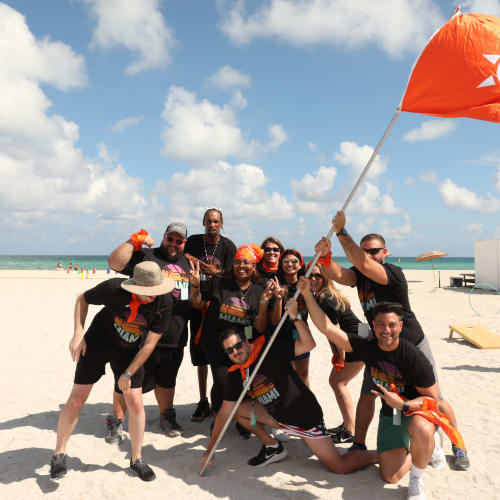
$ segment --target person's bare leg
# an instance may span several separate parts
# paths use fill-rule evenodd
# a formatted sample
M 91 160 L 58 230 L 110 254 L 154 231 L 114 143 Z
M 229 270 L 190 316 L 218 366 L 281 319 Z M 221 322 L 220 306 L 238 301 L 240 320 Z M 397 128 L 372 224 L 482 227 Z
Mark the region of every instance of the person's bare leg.
M 175 391 L 175 386 L 171 388 L 164 388 L 156 385 L 154 390 L 156 399 L 159 407 L 160 413 L 163 414 L 167 409 L 171 409 L 173 406 Z
M 118 393 L 114 391 L 113 394 L 113 413 L 123 422 L 126 413 L 127 407 L 123 394 Z
M 356 409 L 354 442 L 360 444 L 365 444 L 368 428 L 374 416 L 375 410 L 375 402 L 376 396 L 369 394 L 361 394 Z
M 262 424 L 267 422 L 267 425 L 274 424 L 271 426 L 276 427 L 280 425 L 268 414 L 266 409 L 259 404 L 260 408 L 256 408 L 257 403 L 254 404 L 253 410 L 257 418 L 257 422 L 255 427 L 250 424 L 250 417 L 252 410 L 252 405 L 250 401 L 243 401 L 240 405 L 237 412 L 236 417 L 237 422 L 249 431 L 256 435 L 261 441 L 261 442 L 267 446 L 273 446 L 277 444 L 277 440 L 265 430 Z
M 293 361 L 293 365 L 294 369 L 301 379 L 306 386 L 310 388 L 309 379 L 309 362 L 310 356 L 302 359 Z
M 411 456 L 406 448 L 397 448 L 395 449 L 388 450 L 379 454 L 379 471 L 382 480 L 388 483 L 395 484 L 408 472 L 412 464 Z
M 58 421 L 56 445 L 54 452 L 54 456 L 64 452 L 65 454 L 67 443 L 77 423 L 80 412 L 88 397 L 93 386 L 93 384 L 74 384 L 69 397 L 64 407 L 60 412 Z
M 414 415 L 408 427 L 408 432 L 410 436 L 410 448 L 411 460 L 414 465 L 420 469 L 425 469 L 429 462 L 435 445 L 434 437 L 435 425 L 420 415 Z
M 458 425 L 456 417 L 454 411 L 452 407 L 448 401 L 440 398 L 439 403 L 439 408 L 441 412 L 445 414 L 449 417 L 450 423 L 455 429 L 458 429 Z
M 134 388 L 136 389 L 131 389 L 129 394 L 124 394 L 125 399 L 129 413 L 129 430 L 131 445 L 132 463 L 134 463 L 137 459 L 142 457 L 142 447 L 144 435 L 145 421 L 145 414 L 142 396 L 142 388 Z
M 354 408 L 353 401 L 347 386 L 348 382 L 354 378 L 363 368 L 363 362 L 348 362 L 340 372 L 336 372 L 333 367 L 330 375 L 329 382 L 335 394 L 337 402 L 343 418 L 343 424 L 345 429 L 352 434 L 354 434 L 355 425 Z
M 208 367 L 207 365 L 197 366 L 198 381 L 200 397 L 200 399 L 206 398 L 207 396 L 207 385 L 208 371 Z
M 330 472 L 341 474 L 346 474 L 367 466 L 377 462 L 377 455 L 376 451 L 353 451 L 342 456 L 337 449 L 328 436 L 320 439 L 306 438 L 302 439 L 316 457 L 317 456 L 321 463 L 327 467 Z

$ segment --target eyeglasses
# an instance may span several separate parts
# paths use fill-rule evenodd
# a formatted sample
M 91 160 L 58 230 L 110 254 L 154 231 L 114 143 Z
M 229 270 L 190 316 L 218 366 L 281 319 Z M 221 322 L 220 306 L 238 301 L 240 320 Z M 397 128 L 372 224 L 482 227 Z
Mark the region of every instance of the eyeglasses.
M 324 277 L 319 273 L 313 273 L 309 275 L 309 279 L 321 279 Z
M 282 261 L 284 265 L 292 265 L 294 266 L 299 264 L 299 260 L 295 259 L 287 259 Z
M 249 266 L 253 264 L 252 262 L 245 260 L 234 260 L 233 263 L 233 265 L 242 265 Z
M 244 343 L 244 341 L 240 341 L 232 346 L 224 349 L 225 353 L 229 355 L 233 353 L 233 350 L 240 350 L 242 347 Z
M 373 248 L 369 249 L 363 249 L 364 251 L 365 252 L 371 255 L 375 255 L 380 252 L 384 248 Z
M 280 249 L 277 247 L 266 247 L 262 249 L 265 251 L 263 252 L 267 253 L 272 252 L 276 253 L 280 253 Z
M 168 236 L 167 235 L 167 240 L 169 243 L 173 243 L 174 242 L 178 245 L 180 245 L 186 241 L 187 240 L 182 239 L 178 239 Z

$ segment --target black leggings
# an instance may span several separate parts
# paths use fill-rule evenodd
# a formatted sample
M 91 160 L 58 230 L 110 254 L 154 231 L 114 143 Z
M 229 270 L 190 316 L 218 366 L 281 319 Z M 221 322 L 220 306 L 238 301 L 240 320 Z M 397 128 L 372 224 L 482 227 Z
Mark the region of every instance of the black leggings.
M 227 382 L 228 373 L 227 371 L 229 367 L 228 365 L 222 365 L 210 364 L 211 374 L 212 372 L 213 383 L 210 396 L 211 400 L 212 409 L 217 413 L 220 409 L 223 401 L 225 389 Z

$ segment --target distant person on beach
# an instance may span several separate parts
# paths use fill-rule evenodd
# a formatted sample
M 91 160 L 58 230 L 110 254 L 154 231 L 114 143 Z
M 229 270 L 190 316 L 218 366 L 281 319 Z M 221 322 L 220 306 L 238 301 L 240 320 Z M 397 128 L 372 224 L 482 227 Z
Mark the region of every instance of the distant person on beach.
M 289 300 L 286 305 L 286 309 L 297 329 L 298 335 L 292 350 L 287 351 L 277 344 L 272 345 L 235 415 L 237 422 L 258 437 L 262 444 L 259 454 L 248 460 L 248 464 L 257 467 L 280 461 L 286 457 L 287 452 L 282 443 L 267 432 L 264 426 L 281 429 L 287 434 L 300 437 L 311 451 L 331 473 L 346 474 L 376 462 L 378 457 L 375 451 L 358 451 L 341 456 L 325 429 L 322 410 L 315 396 L 302 381 L 290 364 L 292 358 L 306 352 L 310 352 L 316 345 L 304 320 L 299 319 L 296 300 Z M 250 342 L 246 337 L 241 327 L 233 326 L 225 331 L 220 338 L 221 346 L 233 364 L 228 370 L 228 379 L 224 392 L 222 405 L 217 415 L 207 450 L 202 456 L 201 469 L 207 462 L 208 456 L 213 448 L 243 389 L 243 385 L 253 372 L 256 364 L 270 337 L 263 335 Z M 209 466 L 213 463 L 213 455 Z
M 230 239 L 220 234 L 223 228 L 223 214 L 218 208 L 210 208 L 203 214 L 202 223 L 205 229 L 203 234 L 194 234 L 188 238 L 185 248 L 185 254 L 193 263 L 197 261 L 200 267 L 201 275 L 201 292 L 205 292 L 211 279 L 231 269 L 236 247 Z M 192 365 L 197 367 L 198 380 L 200 399 L 196 409 L 191 417 L 191 421 L 200 422 L 212 414 L 207 394 L 208 361 L 201 346 L 199 335 L 205 311 L 192 307 L 190 319 L 190 352 Z
M 435 363 L 429 343 L 410 306 L 407 282 L 401 268 L 384 261 L 388 253 L 384 239 L 381 235 L 372 233 L 364 236 L 358 246 L 345 229 L 345 213 L 338 211 L 332 222 L 337 237 L 353 267 L 349 269 L 343 268 L 331 258 L 331 242 L 324 237 L 316 246 L 315 252 L 321 251 L 321 258 L 330 260 L 330 265 L 325 267 L 326 276 L 343 285 L 357 287 L 360 302 L 369 325 L 373 332 L 373 309 L 379 301 L 389 301 L 401 304 L 403 309 L 403 324 L 401 337 L 415 345 L 427 358 L 433 367 L 436 380 L 438 380 Z M 366 449 L 365 443 L 367 431 L 375 411 L 375 396 L 372 392 L 375 388 L 367 368 L 365 367 L 363 384 L 356 411 L 355 434 L 351 450 Z M 467 470 L 470 466 L 466 450 L 453 446 L 453 468 L 457 470 Z M 441 399 L 440 403 L 450 417 L 453 427 L 458 428 L 456 418 L 449 403 Z
M 145 230 L 133 234 L 130 239 L 120 245 L 109 255 L 108 262 L 110 268 L 131 277 L 135 265 L 140 262 L 153 261 L 159 265 L 163 274 L 174 280 L 175 287 L 170 294 L 174 301 L 170 327 L 159 341 L 152 355 L 145 366 L 146 376 L 144 391 L 154 390 L 160 413 L 160 428 L 171 438 L 182 434 L 183 428 L 177 421 L 174 399 L 177 375 L 181 364 L 188 337 L 188 324 L 190 311 L 189 294 L 189 277 L 190 265 L 183 253 L 187 236 L 187 227 L 182 222 L 171 222 L 167 227 L 159 247 L 153 248 L 154 240 Z M 106 418 L 107 428 L 105 440 L 113 445 L 122 441 L 122 424 L 126 409 L 125 400 L 119 390 L 113 393 L 113 413 Z
M 63 266 L 61 262 L 59 261 L 56 266 L 56 269 L 59 270 L 63 270 Z
M 78 262 L 76 265 L 75 263 L 74 270 L 77 271 L 78 271 L 79 267 L 79 266 Z
M 437 382 L 434 375 L 434 370 L 427 358 L 416 346 L 400 337 L 403 326 L 403 307 L 399 304 L 388 302 L 379 302 L 372 310 L 375 339 L 366 339 L 356 335 L 348 335 L 330 321 L 317 304 L 312 294 L 308 280 L 304 280 L 299 283 L 299 287 L 308 305 L 311 318 L 318 329 L 340 349 L 353 354 L 353 358 L 364 362 L 374 386 L 372 394 L 382 400 L 377 437 L 377 448 L 380 474 L 382 479 L 389 483 L 397 483 L 411 468 L 408 492 L 408 500 L 425 500 L 423 480 L 424 470 L 429 463 L 435 468 L 442 468 L 447 461 L 440 444 L 440 438 L 434 423 L 421 414 L 409 415 L 423 408 L 425 397 L 437 403 L 439 399 Z
M 175 286 L 173 280 L 163 275 L 155 262 L 142 262 L 135 266 L 132 279 L 114 278 L 103 282 L 78 296 L 75 307 L 74 320 L 74 334 L 69 346 L 72 359 L 77 362 L 73 387 L 70 396 L 59 415 L 56 446 L 51 461 L 51 479 L 58 479 L 67 473 L 66 454 L 67 443 L 77 423 L 80 412 L 86 401 L 94 384 L 104 375 L 106 363 L 110 363 L 115 379 L 115 388 L 122 390 L 130 413 L 129 428 L 131 443 L 130 469 L 146 482 L 155 479 L 155 474 L 142 458 L 142 447 L 145 423 L 145 415 L 142 396 L 142 388 L 144 376 L 144 364 L 169 326 L 173 301 L 169 293 Z M 84 336 L 84 327 L 89 304 L 104 305 L 94 318 Z
M 72 263 L 69 263 L 68 266 L 67 270 L 70 271 L 72 270 Z

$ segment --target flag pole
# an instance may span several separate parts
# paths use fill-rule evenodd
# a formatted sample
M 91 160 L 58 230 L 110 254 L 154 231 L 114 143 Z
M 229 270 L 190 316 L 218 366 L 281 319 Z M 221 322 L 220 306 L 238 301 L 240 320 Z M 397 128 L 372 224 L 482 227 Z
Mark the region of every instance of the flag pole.
M 281 318 L 261 355 L 258 360 L 252 373 L 249 377 L 222 429 L 220 434 L 206 459 L 204 466 L 199 472 L 202 477 L 209 463 L 240 405 L 265 358 L 288 316 L 288 312 L 286 310 Z M 401 112 L 401 108 L 398 107 L 392 119 L 365 167 L 359 178 L 342 208 L 342 211 L 345 211 L 364 179 L 368 171 L 382 146 L 394 125 Z M 318 251 L 308 268 L 305 275 L 306 279 L 310 275 L 322 252 Z M 333 223 L 326 237 L 329 241 L 333 235 L 334 228 Z M 301 292 L 297 289 L 292 298 L 296 299 Z

